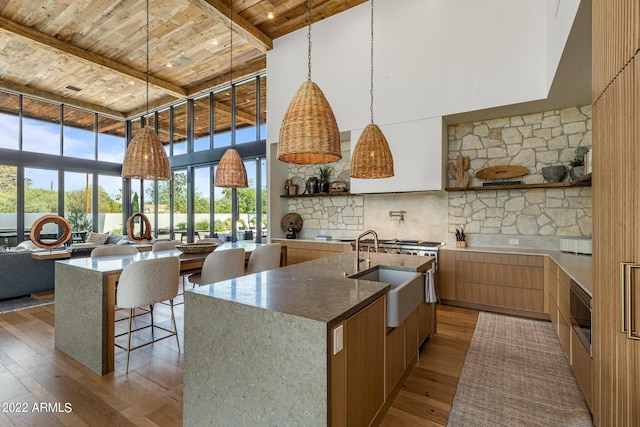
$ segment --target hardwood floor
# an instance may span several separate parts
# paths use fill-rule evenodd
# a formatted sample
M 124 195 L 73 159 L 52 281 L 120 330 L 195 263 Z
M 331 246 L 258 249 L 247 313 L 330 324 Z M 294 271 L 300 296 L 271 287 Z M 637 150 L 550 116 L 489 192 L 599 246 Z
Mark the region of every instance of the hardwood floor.
M 380 426 L 395 427 L 446 426 L 457 384 L 478 318 L 478 311 L 450 306 L 437 306 L 437 332 L 421 349 L 419 359 L 383 420 Z
M 116 350 L 116 372 L 101 377 L 54 349 L 54 304 L 49 304 L 0 314 L 0 418 L 0 425 L 77 426 L 111 426 L 115 425 L 168 426 L 182 426 L 182 401 L 183 355 L 177 352 L 175 339 L 168 339 L 131 353 L 130 371 L 128 377 L 124 374 L 125 352 Z M 477 320 L 478 311 L 446 306 L 438 306 L 438 333 L 422 348 L 420 358 L 381 424 L 385 426 L 446 426 L 457 382 Z M 169 307 L 156 305 L 156 321 L 169 323 Z M 182 347 L 183 304 L 175 309 Z M 125 322 L 119 322 L 118 328 L 125 327 Z M 137 322 L 145 322 L 140 317 Z

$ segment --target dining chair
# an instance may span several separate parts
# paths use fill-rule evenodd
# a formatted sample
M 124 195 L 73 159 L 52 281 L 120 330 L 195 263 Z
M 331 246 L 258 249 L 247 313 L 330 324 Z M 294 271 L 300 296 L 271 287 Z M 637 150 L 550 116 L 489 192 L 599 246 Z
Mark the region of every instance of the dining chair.
M 182 243 L 176 240 L 171 240 L 167 241 L 157 241 L 152 244 L 152 252 L 154 252 L 173 249 L 178 245 L 182 244 Z
M 244 272 L 245 258 L 245 251 L 242 247 L 211 252 L 205 259 L 200 272 L 192 274 L 187 279 L 194 284 L 204 285 L 243 276 Z
M 91 251 L 91 258 L 96 258 L 101 257 L 123 255 L 134 255 L 138 253 L 137 247 L 126 245 L 113 245 L 109 246 L 105 246 L 97 247 Z
M 250 274 L 264 271 L 278 268 L 280 267 L 281 249 L 281 243 L 272 243 L 270 244 L 266 244 L 256 247 L 254 251 L 251 254 L 249 258 L 245 274 Z
M 180 346 L 174 312 L 173 301 L 178 292 L 180 265 L 179 257 L 164 257 L 166 258 L 148 259 L 135 262 L 128 265 L 122 270 L 119 280 L 118 290 L 116 296 L 116 303 L 119 308 L 129 309 L 130 313 L 129 318 L 128 332 L 116 335 L 116 337 L 127 335 L 127 347 L 115 342 L 115 346 L 127 352 L 126 370 L 128 374 L 130 356 L 130 352 L 158 341 L 174 336 L 180 353 Z M 154 304 L 169 300 L 173 330 L 154 324 L 153 313 Z M 150 306 L 151 324 L 132 329 L 133 312 L 137 307 Z M 132 333 L 151 327 L 151 340 L 131 348 Z M 170 333 L 159 338 L 154 337 L 154 328 Z

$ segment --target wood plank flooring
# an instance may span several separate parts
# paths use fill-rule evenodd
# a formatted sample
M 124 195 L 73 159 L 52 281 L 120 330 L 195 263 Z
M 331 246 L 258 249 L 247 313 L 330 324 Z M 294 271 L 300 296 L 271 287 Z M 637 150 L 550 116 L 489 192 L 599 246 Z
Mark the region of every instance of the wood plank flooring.
M 421 349 L 419 359 L 383 420 L 380 426 L 393 427 L 446 426 L 457 384 L 476 325 L 479 311 L 474 310 L 440 305 L 437 309 L 437 332 Z
M 125 375 L 125 353 L 116 349 L 116 372 L 101 377 L 54 349 L 54 305 L 50 304 L 0 314 L 0 413 L 0 426 L 20 425 L 57 426 L 182 426 L 182 412 L 183 354 L 179 353 L 174 339 L 168 339 L 131 353 L 130 375 Z M 381 424 L 385 426 L 446 426 L 457 382 L 477 320 L 478 311 L 446 306 L 438 306 L 438 333 L 422 348 L 420 358 Z M 156 305 L 156 321 L 168 322 L 169 307 Z M 183 305 L 176 307 L 176 316 L 182 344 Z M 125 322 L 119 322 L 118 328 L 125 327 Z

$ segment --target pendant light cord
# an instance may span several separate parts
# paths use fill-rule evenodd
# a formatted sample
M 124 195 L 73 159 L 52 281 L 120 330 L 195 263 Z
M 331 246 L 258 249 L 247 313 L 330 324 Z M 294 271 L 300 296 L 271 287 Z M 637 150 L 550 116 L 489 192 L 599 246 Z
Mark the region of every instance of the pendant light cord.
M 146 0 L 146 106 L 145 125 L 148 118 L 149 110 L 149 51 L 149 21 L 150 23 L 149 14 L 149 0 Z
M 312 16 L 311 0 L 308 0 L 307 4 L 308 8 L 308 82 L 311 82 L 311 49 L 312 45 L 311 36 L 311 14 Z
M 233 15 L 233 0 L 231 0 L 230 3 L 230 85 L 233 86 Z
M 370 59 L 370 106 L 371 124 L 375 123 L 373 114 L 374 108 L 374 90 L 373 86 L 374 72 L 374 0 L 371 0 L 371 21 L 370 26 L 371 30 Z

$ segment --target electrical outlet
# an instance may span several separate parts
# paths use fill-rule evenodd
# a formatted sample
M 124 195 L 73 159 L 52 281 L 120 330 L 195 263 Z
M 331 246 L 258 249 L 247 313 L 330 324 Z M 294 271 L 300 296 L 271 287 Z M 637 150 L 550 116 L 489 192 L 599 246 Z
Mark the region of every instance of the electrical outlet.
M 510 239 L 509 242 L 509 244 L 514 245 L 519 245 L 519 239 Z
M 343 347 L 343 325 L 340 325 L 333 330 L 333 354 L 335 355 L 341 351 L 342 351 Z

